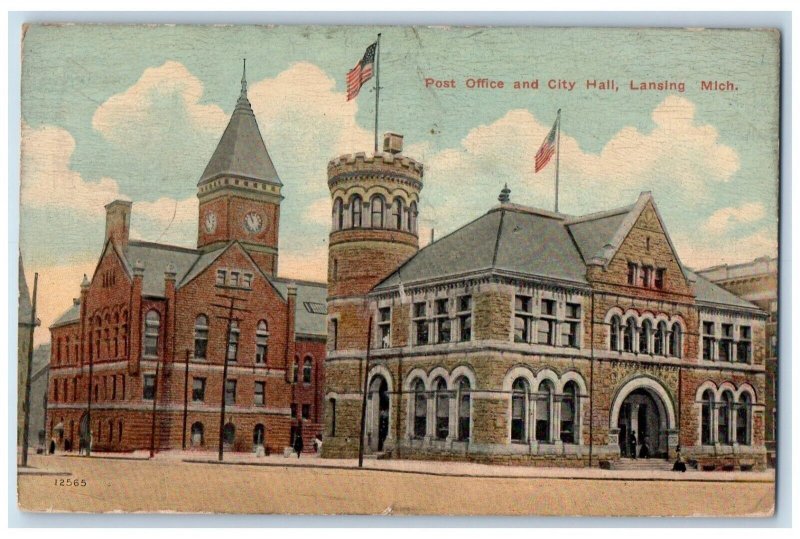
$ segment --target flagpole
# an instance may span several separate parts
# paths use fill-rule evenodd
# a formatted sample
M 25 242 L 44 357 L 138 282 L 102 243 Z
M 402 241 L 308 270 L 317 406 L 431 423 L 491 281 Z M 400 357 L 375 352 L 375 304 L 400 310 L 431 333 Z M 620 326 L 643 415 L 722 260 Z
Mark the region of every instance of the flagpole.
M 379 95 L 380 87 L 379 72 L 380 64 L 379 60 L 380 50 L 380 41 L 381 33 L 378 33 L 376 42 L 375 61 L 376 80 L 375 87 L 376 91 L 375 114 L 374 139 L 374 152 L 378 153 L 378 124 L 379 102 Z
M 561 127 L 560 122 L 561 116 L 561 109 L 558 109 L 557 114 L 557 132 L 556 155 L 555 184 L 555 212 L 558 213 L 559 180 L 559 173 L 560 151 L 560 135 Z

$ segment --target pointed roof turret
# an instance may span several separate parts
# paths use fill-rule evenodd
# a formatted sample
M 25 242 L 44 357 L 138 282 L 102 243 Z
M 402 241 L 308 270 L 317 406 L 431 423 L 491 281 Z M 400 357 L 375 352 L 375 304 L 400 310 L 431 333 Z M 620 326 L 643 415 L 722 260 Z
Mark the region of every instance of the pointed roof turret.
M 264 143 L 257 122 L 247 95 L 246 65 L 245 61 L 241 83 L 241 92 L 229 122 L 212 156 L 201 177 L 198 185 L 222 176 L 232 176 L 261 181 L 281 186 L 282 184 Z

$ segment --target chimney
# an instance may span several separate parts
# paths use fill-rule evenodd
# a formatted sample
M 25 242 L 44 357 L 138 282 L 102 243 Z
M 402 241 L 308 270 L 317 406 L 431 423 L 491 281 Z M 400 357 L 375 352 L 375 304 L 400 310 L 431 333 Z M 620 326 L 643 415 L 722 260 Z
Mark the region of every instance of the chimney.
M 130 221 L 132 202 L 124 200 L 115 200 L 105 206 L 106 212 L 106 217 L 105 240 L 110 239 L 119 247 L 124 249 L 127 245 L 129 237 Z
M 392 154 L 401 154 L 403 147 L 403 135 L 388 132 L 384 134 L 383 149 L 384 152 Z

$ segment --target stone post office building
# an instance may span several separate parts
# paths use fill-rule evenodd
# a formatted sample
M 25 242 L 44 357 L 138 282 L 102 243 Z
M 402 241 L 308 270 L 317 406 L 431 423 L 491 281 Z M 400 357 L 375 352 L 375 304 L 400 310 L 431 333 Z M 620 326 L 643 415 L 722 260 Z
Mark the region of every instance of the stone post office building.
M 107 205 L 105 244 L 93 275 L 83 279 L 80 297 L 50 328 L 52 346 L 47 421 L 47 434 L 56 438 L 59 448 L 76 450 L 91 437 L 93 450 L 118 451 L 179 448 L 217 449 L 220 432 L 220 413 L 223 397 L 226 403 L 222 440 L 229 451 L 250 451 L 262 447 L 269 451 L 281 451 L 301 432 L 309 451 L 322 423 L 321 396 L 325 347 L 325 284 L 284 279 L 276 275 L 282 183 L 268 153 L 247 96 L 247 86 L 243 76 L 241 92 L 229 122 L 197 185 L 199 204 L 197 249 L 191 249 L 129 239 L 131 202 L 115 201 Z M 223 383 L 223 364 L 228 358 L 228 378 Z M 231 301 L 234 320 L 228 330 Z
M 380 457 L 447 459 L 550 465 L 611 465 L 634 454 L 673 459 L 679 445 L 683 456 L 704 468 L 745 469 L 764 467 L 765 312 L 683 267 L 652 195 L 644 192 L 629 206 L 589 215 L 571 216 L 513 203 L 507 188 L 500 193 L 499 202 L 482 216 L 420 250 L 418 246 L 418 203 L 423 184 L 423 164 L 402 155 L 402 136 L 386 134 L 383 153 L 342 155 L 328 164 L 328 182 L 332 199 L 332 229 L 329 242 L 328 337 L 325 383 L 325 457 L 353 457 L 358 453 L 363 386 L 367 386 L 365 450 Z M 367 364 L 367 338 L 370 320 L 372 340 Z

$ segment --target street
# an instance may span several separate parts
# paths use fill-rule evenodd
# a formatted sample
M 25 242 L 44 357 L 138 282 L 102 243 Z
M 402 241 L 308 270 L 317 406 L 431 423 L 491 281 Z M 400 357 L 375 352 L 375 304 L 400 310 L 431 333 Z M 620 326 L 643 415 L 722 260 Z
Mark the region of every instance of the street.
M 616 479 L 598 470 L 588 470 L 585 477 L 567 478 L 562 470 L 555 475 L 511 477 L 517 469 L 505 466 L 505 476 L 458 476 L 459 465 L 468 471 L 477 465 L 458 464 L 441 467 L 452 475 L 436 475 L 414 470 L 414 463 L 393 462 L 391 469 L 324 468 L 312 458 L 288 466 L 275 459 L 272 465 L 189 463 L 175 457 L 146 460 L 33 455 L 30 464 L 39 470 L 70 472 L 61 476 L 25 474 L 19 476 L 19 500 L 22 510 L 102 512 L 112 511 L 141 512 L 171 511 L 195 513 L 234 513 L 446 515 L 536 515 L 637 516 L 660 515 L 689 516 L 768 516 L 773 511 L 775 487 L 769 475 L 760 474 L 741 481 L 726 474 L 703 473 L 700 480 L 653 479 L 639 473 L 638 479 Z

